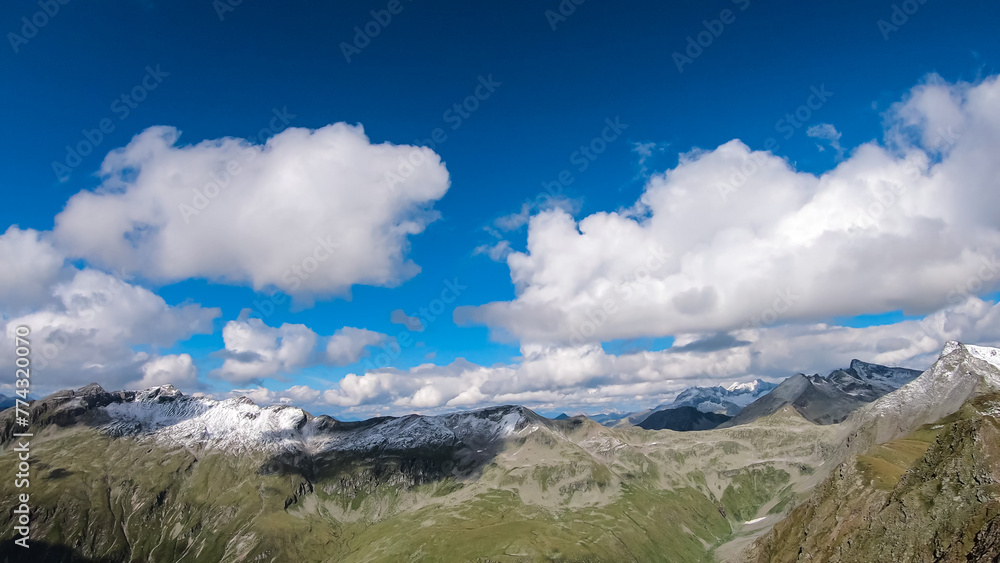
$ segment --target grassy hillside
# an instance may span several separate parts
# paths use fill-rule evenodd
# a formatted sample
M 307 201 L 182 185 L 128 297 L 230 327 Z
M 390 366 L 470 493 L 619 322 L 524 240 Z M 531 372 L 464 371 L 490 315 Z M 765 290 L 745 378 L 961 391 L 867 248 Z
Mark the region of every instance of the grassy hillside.
M 709 561 L 715 548 L 741 534 L 742 522 L 774 508 L 778 498 L 787 498 L 823 461 L 836 439 L 831 430 L 791 418 L 723 431 L 685 433 L 607 429 L 589 421 L 532 427 L 511 440 L 474 474 L 459 475 L 447 451 L 378 452 L 368 456 L 231 454 L 224 451 L 175 447 L 143 438 L 111 437 L 86 424 L 39 426 L 32 448 L 34 477 L 31 484 L 33 557 L 41 557 L 43 549 L 55 561 L 71 556 L 113 561 Z M 3 539 L 9 541 L 13 496 L 4 482 L 0 510 Z M 16 459 L 9 450 L 0 454 L 0 473 L 12 473 Z
M 925 425 L 904 438 L 877 445 L 843 463 L 817 490 L 810 500 L 795 509 L 748 553 L 747 561 L 775 563 L 801 561 L 942 561 L 996 561 L 1000 556 L 1000 419 L 1000 394 L 990 394 L 971 399 L 958 412 L 932 424 Z

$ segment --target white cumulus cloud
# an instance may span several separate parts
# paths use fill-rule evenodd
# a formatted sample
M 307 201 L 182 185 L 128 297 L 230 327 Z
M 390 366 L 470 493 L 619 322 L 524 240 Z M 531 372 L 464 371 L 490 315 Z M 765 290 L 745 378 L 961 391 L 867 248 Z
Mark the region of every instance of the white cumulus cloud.
M 651 178 L 638 202 L 626 211 L 596 213 L 578 220 L 559 210 L 544 211 L 530 218 L 527 249 L 506 257 L 517 292 L 515 300 L 457 309 L 456 321 L 489 326 L 496 337 L 553 345 L 582 344 L 616 339 L 727 331 L 776 322 L 808 323 L 843 316 L 898 310 L 921 316 L 947 306 L 954 291 L 979 278 L 974 294 L 984 295 L 997 286 L 1000 249 L 1000 160 L 992 156 L 1000 142 L 1000 83 L 995 76 L 978 84 L 948 84 L 934 77 L 917 87 L 887 115 L 886 141 L 865 143 L 830 171 L 819 176 L 794 170 L 784 159 L 733 140 L 715 149 L 685 154 L 676 168 Z
M 185 353 L 184 354 L 166 355 L 153 358 L 141 366 L 142 378 L 126 385 L 131 389 L 143 389 L 167 384 L 171 384 L 185 391 L 193 390 L 199 386 L 197 379 L 197 370 L 190 355 Z
M 331 337 L 321 337 L 306 325 L 285 323 L 277 327 L 268 326 L 262 319 L 249 317 L 250 309 L 244 309 L 238 319 L 227 322 L 222 332 L 225 347 L 221 353 L 225 358 L 223 365 L 211 375 L 234 382 L 248 382 L 281 375 L 291 374 L 308 367 L 322 364 L 341 366 L 352 364 L 364 357 L 368 347 L 383 343 L 388 339 L 387 335 L 362 328 L 346 327 L 338 329 Z
M 109 153 L 101 167 L 102 184 L 95 190 L 76 193 L 55 220 L 54 239 L 68 255 L 85 259 L 98 266 L 137 273 L 150 280 L 166 282 L 195 278 L 281 290 L 309 304 L 312 299 L 346 294 L 352 285 L 395 286 L 416 274 L 420 268 L 406 257 L 409 236 L 419 233 L 438 215 L 430 206 L 444 195 L 450 184 L 449 175 L 438 155 L 426 148 L 371 143 L 360 127 L 340 123 L 313 130 L 290 127 L 258 146 L 237 138 L 210 139 L 193 145 L 178 145 L 179 131 L 170 127 L 153 127 L 136 136 L 127 146 Z
M 91 269 L 75 271 L 72 277 L 48 287 L 52 302 L 27 314 L 4 317 L 0 339 L 0 361 L 13 366 L 13 337 L 18 326 L 29 328 L 32 353 L 32 382 L 37 389 L 51 390 L 80 386 L 95 381 L 110 388 L 119 388 L 144 377 L 155 377 L 155 371 L 147 371 L 165 364 L 157 364 L 155 354 L 135 350 L 139 347 L 169 347 L 194 335 L 212 332 L 212 322 L 220 313 L 219 309 L 190 304 L 171 306 L 149 290 L 126 282 L 115 276 Z
M 384 334 L 365 329 L 350 327 L 343 327 L 335 332 L 328 341 L 326 349 L 326 358 L 329 363 L 338 366 L 348 365 L 356 362 L 364 356 L 367 347 L 383 343 L 388 337 Z
M 222 332 L 225 348 L 226 359 L 215 375 L 233 382 L 243 382 L 254 381 L 281 373 L 288 373 L 311 365 L 318 336 L 305 325 L 284 323 L 279 327 L 269 327 L 259 318 L 249 318 L 244 313 L 239 319 L 227 322 Z

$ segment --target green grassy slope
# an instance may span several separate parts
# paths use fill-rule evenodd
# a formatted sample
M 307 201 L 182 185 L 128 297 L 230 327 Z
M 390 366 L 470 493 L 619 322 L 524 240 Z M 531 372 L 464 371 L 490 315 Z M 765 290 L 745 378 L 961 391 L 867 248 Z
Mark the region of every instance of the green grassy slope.
M 821 561 L 843 562 L 880 561 L 943 562 L 994 561 L 1000 558 L 1000 419 L 1000 393 L 973 398 L 954 414 L 922 427 L 904 438 L 872 447 L 841 465 L 815 492 L 811 499 L 795 509 L 748 552 L 746 561 L 765 562 Z
M 739 535 L 742 522 L 770 509 L 808 474 L 800 468 L 819 466 L 837 438 L 831 430 L 795 420 L 774 420 L 726 431 L 684 433 L 607 429 L 592 423 L 532 428 L 512 439 L 476 475 L 452 476 L 441 470 L 450 461 L 440 452 L 415 451 L 352 457 L 336 456 L 273 458 L 260 454 L 191 449 L 137 438 L 112 438 L 87 425 L 38 427 L 32 445 L 32 537 L 39 549 L 31 556 L 42 557 L 45 542 L 56 561 L 66 553 L 101 561 L 665 561 L 711 561 L 713 549 Z M 14 489 L 0 481 L 0 541 L 10 540 Z M 9 449 L 0 454 L 0 474 L 12 474 L 17 460 Z

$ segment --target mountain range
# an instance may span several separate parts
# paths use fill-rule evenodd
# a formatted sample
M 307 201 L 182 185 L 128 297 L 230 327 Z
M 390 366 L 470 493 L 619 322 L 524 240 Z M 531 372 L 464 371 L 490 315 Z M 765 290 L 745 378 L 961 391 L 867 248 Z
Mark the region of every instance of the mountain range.
M 681 391 L 671 403 L 658 406 L 649 410 L 630 414 L 627 418 L 628 422 L 638 426 L 645 418 L 658 411 L 683 407 L 692 407 L 702 412 L 709 413 L 723 414 L 731 417 L 736 415 L 746 406 L 773 390 L 778 384 L 766 382 L 760 379 L 745 383 L 735 383 L 727 387 L 718 386 L 712 387 L 692 387 Z
M 32 403 L 31 555 L 35 561 L 537 561 L 813 561 L 991 561 L 1000 556 L 1000 350 L 949 342 L 932 368 L 913 379 L 909 372 L 856 362 L 825 377 L 795 376 L 747 405 L 737 417 L 753 407 L 758 415 L 740 425 L 693 432 L 603 426 L 582 416 L 551 421 L 524 407 L 509 405 L 436 416 L 383 417 L 353 423 L 310 414 L 292 405 L 261 407 L 246 398 L 217 400 L 186 396 L 168 385 L 140 391 L 106 391 L 96 384 L 56 393 Z M 0 486 L 0 553 L 11 554 L 16 489 L 5 479 Z M 14 411 L 0 412 L 0 474 L 16 473 Z M 838 399 L 831 407 L 815 408 L 818 391 Z M 856 408 L 835 422 L 851 404 L 839 402 L 842 393 L 858 399 Z M 684 404 L 668 411 L 709 414 Z
M 629 413 L 604 413 L 585 416 L 605 426 L 642 426 L 643 420 L 655 413 L 685 407 L 690 407 L 700 412 L 725 415 L 727 420 L 741 411 L 745 406 L 774 389 L 778 385 L 757 379 L 747 383 L 734 383 L 727 387 L 718 386 L 710 387 L 691 387 L 681 391 L 671 403 L 663 404 L 647 410 Z M 705 417 L 685 409 L 670 415 L 661 415 L 660 420 L 676 421 L 675 427 L 667 426 L 666 428 L 678 430 L 686 426 L 703 426 L 693 420 L 716 420 L 716 417 Z
M 913 380 L 920 375 L 920 371 L 904 368 L 889 367 L 853 360 L 848 368 L 835 370 L 827 376 L 797 374 L 787 379 L 765 395 L 748 405 L 727 422 L 724 426 L 736 426 L 776 412 L 789 404 L 806 419 L 819 424 L 828 424 L 840 422 L 850 413 L 859 407 L 877 399 Z
M 691 387 L 680 392 L 673 401 L 647 410 L 631 413 L 608 413 L 589 417 L 606 426 L 637 426 L 648 429 L 668 429 L 680 431 L 709 429 L 719 426 L 729 427 L 741 425 L 776 412 L 789 404 L 806 419 L 819 424 L 838 423 L 859 406 L 871 402 L 916 378 L 921 372 L 917 370 L 873 364 L 854 359 L 848 368 L 834 370 L 828 376 L 796 374 L 780 383 L 773 383 L 758 379 L 743 383 L 734 383 L 726 387 Z

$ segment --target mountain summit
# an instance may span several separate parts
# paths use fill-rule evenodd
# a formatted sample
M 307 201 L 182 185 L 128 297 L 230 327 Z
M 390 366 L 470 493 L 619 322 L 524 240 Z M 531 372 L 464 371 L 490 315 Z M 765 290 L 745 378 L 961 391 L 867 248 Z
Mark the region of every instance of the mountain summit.
M 748 382 L 735 382 L 725 387 L 725 390 L 731 393 L 756 393 L 763 388 L 772 389 L 776 385 L 759 379 Z
M 858 429 L 849 440 L 854 451 L 859 447 L 858 443 L 878 443 L 897 438 L 911 431 L 916 427 L 939 419 L 959 410 L 964 403 L 980 394 L 1000 391 L 1000 349 L 963 344 L 954 340 L 945 344 L 937 361 L 919 377 L 880 399 L 853 412 L 846 423 Z

